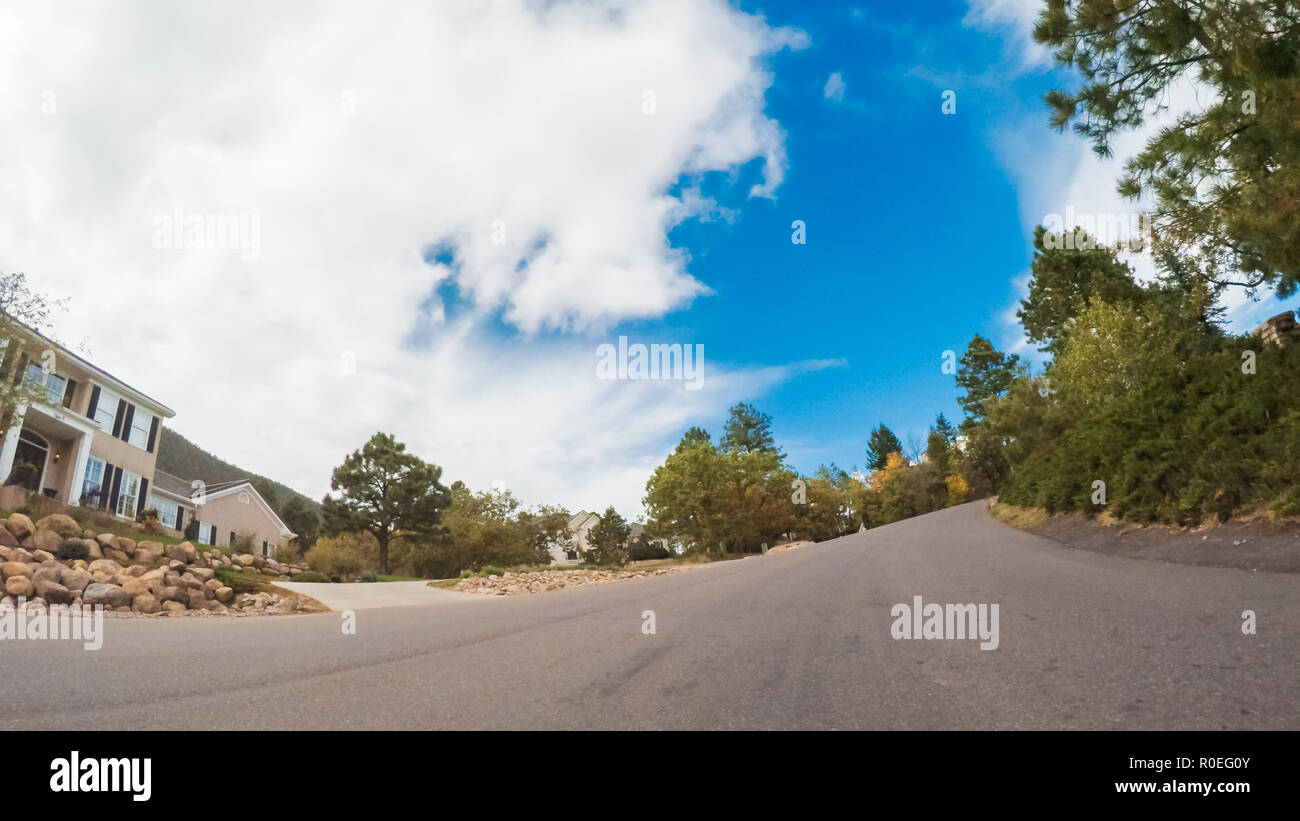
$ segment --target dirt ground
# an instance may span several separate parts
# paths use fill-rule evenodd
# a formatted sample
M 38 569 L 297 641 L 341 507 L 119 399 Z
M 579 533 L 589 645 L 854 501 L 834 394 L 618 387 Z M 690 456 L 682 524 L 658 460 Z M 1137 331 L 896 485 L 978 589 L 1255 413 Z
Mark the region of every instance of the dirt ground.
M 994 505 L 993 514 L 1011 525 L 1075 548 L 1139 558 L 1200 565 L 1280 572 L 1300 572 L 1300 521 L 1277 524 L 1264 521 L 1230 521 L 1186 530 L 1159 525 L 1139 525 L 1118 522 L 1108 517 L 1088 518 L 1082 514 L 1050 515 L 1004 505 Z

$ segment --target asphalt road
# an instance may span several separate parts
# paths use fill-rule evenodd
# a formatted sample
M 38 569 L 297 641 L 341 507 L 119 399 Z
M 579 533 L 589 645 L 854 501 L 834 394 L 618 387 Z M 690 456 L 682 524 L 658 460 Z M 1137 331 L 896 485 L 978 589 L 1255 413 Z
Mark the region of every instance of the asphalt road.
M 718 564 L 660 578 L 521 598 L 449 599 L 432 605 L 357 611 L 357 635 L 342 635 L 340 614 L 234 619 L 109 620 L 103 649 L 89 653 L 73 642 L 0 641 L 0 728 L 381 728 L 867 728 L 900 729 L 999 728 L 1300 728 L 1300 575 L 1174 565 L 1071 550 L 1000 524 L 975 503 L 794 551 Z M 970 640 L 894 640 L 891 608 L 918 595 L 927 603 L 998 603 L 1000 647 L 986 651 Z M 1242 635 L 1241 612 L 1256 612 L 1258 635 Z M 655 635 L 642 634 L 644 610 L 655 612 Z

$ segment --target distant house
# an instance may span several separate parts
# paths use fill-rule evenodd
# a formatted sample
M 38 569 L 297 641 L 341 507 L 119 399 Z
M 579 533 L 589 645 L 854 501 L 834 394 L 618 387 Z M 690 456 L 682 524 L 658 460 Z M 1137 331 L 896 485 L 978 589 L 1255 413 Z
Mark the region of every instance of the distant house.
M 599 515 L 582 510 L 570 518 L 568 528 L 573 537 L 574 547 L 567 551 L 557 548 L 552 548 L 551 553 L 555 564 L 576 564 L 581 562 L 581 556 L 590 548 L 589 539 L 590 530 L 600 521 Z M 633 523 L 629 526 L 629 543 L 644 534 L 645 528 L 643 524 Z M 667 540 L 655 540 L 651 543 L 659 544 L 668 550 Z
M 187 480 L 157 470 L 149 503 L 159 514 L 160 522 L 165 526 L 182 534 L 191 521 L 198 520 L 198 541 L 204 545 L 229 546 L 237 534 L 252 533 L 254 540 L 254 551 L 273 558 L 278 547 L 296 537 L 254 487 L 247 480 L 210 485 L 192 480 Z
M 171 409 L 104 370 L 29 328 L 22 336 L 0 341 L 3 362 L 0 371 L 42 393 L 38 400 L 21 402 L 8 420 L 0 420 L 0 472 L 4 485 L 4 505 L 16 510 L 14 494 L 37 494 L 69 506 L 89 506 L 132 522 L 143 508 L 154 478 L 160 423 L 176 414 Z

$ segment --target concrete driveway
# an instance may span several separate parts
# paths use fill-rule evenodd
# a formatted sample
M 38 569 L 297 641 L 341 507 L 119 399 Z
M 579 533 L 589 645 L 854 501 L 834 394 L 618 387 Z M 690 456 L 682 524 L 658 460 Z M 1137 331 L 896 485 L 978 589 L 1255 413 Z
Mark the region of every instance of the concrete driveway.
M 488 599 L 484 596 L 430 587 L 425 581 L 403 582 L 348 583 L 344 584 L 277 582 L 276 586 L 313 598 L 334 611 L 368 609 L 388 607 L 443 604 Z

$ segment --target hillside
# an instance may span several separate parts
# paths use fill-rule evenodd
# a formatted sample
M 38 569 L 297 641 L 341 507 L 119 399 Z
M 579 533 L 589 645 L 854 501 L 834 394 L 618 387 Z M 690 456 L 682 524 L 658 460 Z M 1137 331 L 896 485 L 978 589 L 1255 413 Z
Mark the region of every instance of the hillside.
M 157 468 L 166 472 L 185 479 L 201 479 L 209 484 L 238 480 L 261 481 L 271 485 L 277 497 L 276 505 L 277 513 L 290 498 L 297 497 L 304 501 L 310 510 L 319 515 L 320 511 L 319 501 L 306 496 L 274 480 L 235 466 L 204 450 L 176 432 L 164 426 L 161 430 L 161 439 L 158 449 Z

